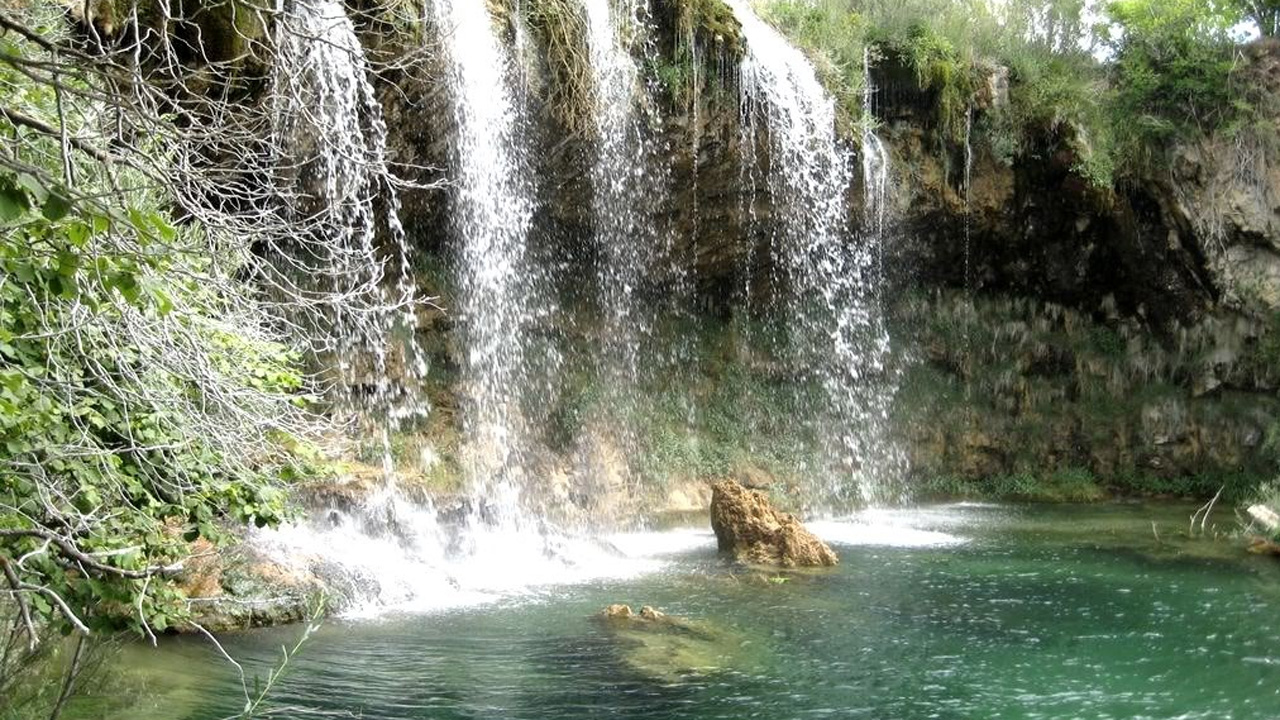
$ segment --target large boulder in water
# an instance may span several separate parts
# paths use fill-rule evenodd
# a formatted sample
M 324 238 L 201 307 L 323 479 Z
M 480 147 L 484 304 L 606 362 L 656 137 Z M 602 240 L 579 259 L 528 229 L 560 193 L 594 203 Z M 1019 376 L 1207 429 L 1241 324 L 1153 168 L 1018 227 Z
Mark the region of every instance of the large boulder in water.
M 711 523 L 721 552 L 728 554 L 743 562 L 791 567 L 802 566 L 833 566 L 838 564 L 838 558 L 831 548 L 805 528 L 793 515 L 777 510 L 763 492 L 748 489 L 733 480 L 723 480 L 714 484 L 710 512 Z

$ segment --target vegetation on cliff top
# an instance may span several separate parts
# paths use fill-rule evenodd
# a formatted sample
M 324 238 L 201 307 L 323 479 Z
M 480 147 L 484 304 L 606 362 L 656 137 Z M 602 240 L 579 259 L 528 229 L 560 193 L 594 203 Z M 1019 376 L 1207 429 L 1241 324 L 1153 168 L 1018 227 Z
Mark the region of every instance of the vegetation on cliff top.
M 1247 134 L 1275 150 L 1277 131 L 1268 114 L 1267 102 L 1239 54 L 1248 31 L 1276 34 L 1276 8 L 1264 2 L 1213 3 L 1208 0 L 1117 0 L 1104 4 L 1101 15 L 1089 16 L 1079 0 L 1022 0 L 996 5 L 980 0 L 907 0 L 899 3 L 874 0 L 824 0 L 814 3 L 779 0 L 767 6 L 769 17 L 809 52 L 851 117 L 859 118 L 864 49 L 874 61 L 887 60 L 912 70 L 919 88 L 931 93 L 935 135 L 943 143 L 960 142 L 968 112 L 978 114 L 978 131 L 998 157 L 1009 159 L 1056 136 L 1076 155 L 1075 170 L 1099 187 L 1110 187 L 1117 178 L 1141 176 L 1165 160 L 1171 144 L 1217 134 Z M 999 105 L 991 95 L 990 81 L 997 66 L 1009 69 L 1009 103 Z

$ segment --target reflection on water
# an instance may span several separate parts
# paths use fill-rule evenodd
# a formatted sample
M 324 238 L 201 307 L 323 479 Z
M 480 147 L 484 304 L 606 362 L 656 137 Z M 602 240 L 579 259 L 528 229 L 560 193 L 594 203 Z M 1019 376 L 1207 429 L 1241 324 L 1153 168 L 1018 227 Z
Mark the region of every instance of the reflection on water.
M 1179 507 L 1132 505 L 1057 508 L 954 505 L 915 511 L 882 511 L 817 527 L 841 553 L 842 565 L 825 571 L 769 572 L 731 567 L 716 558 L 709 533 L 689 530 L 610 538 L 622 556 L 664 558 L 651 575 L 553 587 L 475 608 L 328 623 L 295 661 L 277 696 L 280 702 L 353 711 L 368 719 L 526 718 L 530 720 L 622 718 L 920 718 L 1197 718 L 1271 720 L 1280 716 L 1280 571 L 1271 559 L 1241 557 L 1225 544 L 1180 542 L 1189 510 Z M 131 653 L 126 662 L 139 668 L 124 689 L 144 684 L 154 694 L 116 717 L 203 720 L 235 712 L 242 700 L 234 671 L 204 643 L 185 638 Z M 590 616 L 611 602 L 655 605 L 734 638 L 731 650 L 718 649 L 720 669 L 680 674 L 645 673 L 626 644 Z M 297 631 L 286 628 L 225 638 L 227 649 L 261 673 Z M 101 717 L 101 706 L 80 706 L 80 717 Z M 645 663 L 662 661 L 650 648 Z

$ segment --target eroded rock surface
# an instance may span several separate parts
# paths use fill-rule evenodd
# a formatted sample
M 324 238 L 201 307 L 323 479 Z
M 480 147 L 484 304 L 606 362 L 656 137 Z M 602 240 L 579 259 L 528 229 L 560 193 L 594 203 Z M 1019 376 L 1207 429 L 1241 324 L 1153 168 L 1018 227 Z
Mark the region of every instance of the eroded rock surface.
M 788 567 L 807 566 L 833 566 L 838 564 L 838 556 L 825 543 L 806 529 L 793 515 L 777 510 L 763 492 L 747 489 L 734 480 L 724 480 L 714 484 L 710 518 L 720 551 L 744 562 Z

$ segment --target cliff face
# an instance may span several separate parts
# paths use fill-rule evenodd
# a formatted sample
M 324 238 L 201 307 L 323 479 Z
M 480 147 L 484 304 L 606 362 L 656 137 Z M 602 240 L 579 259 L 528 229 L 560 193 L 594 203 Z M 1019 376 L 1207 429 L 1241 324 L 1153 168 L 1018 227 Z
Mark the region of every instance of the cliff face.
M 929 147 L 926 96 L 904 94 L 908 101 L 883 107 L 887 131 L 902 173 L 895 281 L 918 296 L 894 309 L 900 339 L 916 353 L 898 402 L 906 417 L 934 419 L 925 425 L 905 424 L 917 471 L 934 476 L 1015 478 L 1025 473 L 1086 472 L 1101 480 L 1151 490 L 1211 492 L 1229 476 L 1243 486 L 1274 471 L 1262 447 L 1276 409 L 1279 276 L 1276 251 L 1280 233 L 1280 172 L 1248 132 L 1173 148 L 1171 171 L 1125 182 L 1111 191 L 1091 187 L 1075 174 L 1069 127 L 1044 137 L 1037 151 L 1001 164 L 979 137 L 974 140 L 970 188 L 962 187 L 963 149 Z M 1280 97 L 1280 44 L 1267 40 L 1247 48 L 1251 73 L 1273 97 Z M 913 384 L 935 389 L 924 399 Z
M 889 313 L 903 373 L 896 412 L 918 476 L 970 479 L 1061 473 L 1088 474 L 1099 482 L 1149 490 L 1202 491 L 1227 476 L 1256 480 L 1272 472 L 1262 448 L 1275 409 L 1280 366 L 1280 165 L 1266 163 L 1265 149 L 1218 138 L 1175 149 L 1171 172 L 1099 190 L 1076 174 L 1069 126 L 1045 132 L 1036 144 L 1008 162 L 1000 160 L 980 134 L 973 137 L 968 188 L 964 181 L 965 147 L 939 142 L 931 125 L 930 94 L 910 85 L 909 74 L 889 66 L 879 69 L 877 115 L 893 161 L 893 236 L 888 248 Z M 722 62 L 695 87 L 654 95 L 662 123 L 652 131 L 665 159 L 665 201 L 652 221 L 674 242 L 671 266 L 653 272 L 643 296 L 664 303 L 679 288 L 692 312 L 715 321 L 787 291 L 771 264 L 769 241 L 773 210 L 768 192 L 744 170 L 747 155 L 767 168 L 767 147 L 743 148 L 733 63 Z M 529 135 L 540 206 L 530 238 L 535 256 L 558 273 L 558 293 L 571 309 L 589 295 L 598 250 L 593 246 L 589 169 L 596 145 L 591 130 L 568 125 L 544 98 L 548 71 L 535 50 L 527 64 Z M 426 72 L 383 96 L 397 161 L 447 169 L 451 130 L 447 95 Z M 404 195 L 405 221 L 449 307 L 447 194 L 425 190 Z M 1260 42 L 1247 52 L 1257 77 L 1280 97 L 1280 47 Z M 423 339 L 438 351 L 437 367 L 457 366 L 448 314 L 433 317 Z M 546 319 L 570 343 L 591 343 L 589 322 L 571 328 L 576 309 Z M 995 70 L 983 106 L 975 107 L 975 126 L 1001 98 L 1002 74 Z M 850 227 L 860 223 L 861 187 L 850 187 Z M 436 407 L 453 405 L 448 387 L 440 389 Z

